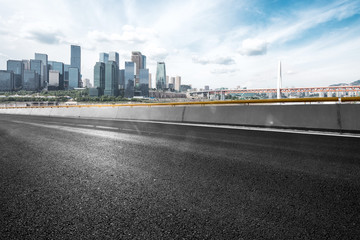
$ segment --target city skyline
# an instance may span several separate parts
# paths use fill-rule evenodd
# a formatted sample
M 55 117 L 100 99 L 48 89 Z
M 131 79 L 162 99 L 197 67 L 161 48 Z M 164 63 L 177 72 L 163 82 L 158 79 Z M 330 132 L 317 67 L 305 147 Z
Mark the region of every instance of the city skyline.
M 283 76 L 283 86 L 295 86 L 299 87 L 324 86 L 340 82 L 351 82 L 360 79 L 359 67 L 360 57 L 356 53 L 360 51 L 359 1 L 304 1 L 293 3 L 286 1 L 213 1 L 206 5 L 189 1 L 167 3 L 156 1 L 150 5 L 143 1 L 122 2 L 108 1 L 104 3 L 81 1 L 74 4 L 67 1 L 60 2 L 55 10 L 46 1 L 34 5 L 25 1 L 3 1 L 0 13 L 0 69 L 6 69 L 6 60 L 11 59 L 17 60 L 32 59 L 34 53 L 46 53 L 49 59 L 67 63 L 69 58 L 68 46 L 72 44 L 81 46 L 82 50 L 81 74 L 93 82 L 93 66 L 98 61 L 99 53 L 115 51 L 120 53 L 120 68 L 124 68 L 124 60 L 131 60 L 131 51 L 139 51 L 146 54 L 148 67 L 153 76 L 156 72 L 156 62 L 165 61 L 170 76 L 180 75 L 185 83 L 197 88 L 208 85 L 212 88 L 223 87 L 233 88 L 239 85 L 250 88 L 276 87 L 277 69 L 278 60 L 282 60 Z M 152 13 L 157 9 L 167 13 L 155 19 Z M 32 14 L 35 7 L 42 15 Z M 145 9 L 149 9 L 147 13 L 137 14 Z M 108 22 L 115 23 L 110 26 Z

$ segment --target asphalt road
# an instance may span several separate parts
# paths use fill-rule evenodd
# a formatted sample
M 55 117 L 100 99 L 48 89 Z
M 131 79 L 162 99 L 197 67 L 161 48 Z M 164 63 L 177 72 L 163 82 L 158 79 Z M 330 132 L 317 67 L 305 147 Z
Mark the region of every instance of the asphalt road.
M 341 137 L 186 126 L 149 123 L 0 115 L 0 239 L 360 239 L 360 138 Z

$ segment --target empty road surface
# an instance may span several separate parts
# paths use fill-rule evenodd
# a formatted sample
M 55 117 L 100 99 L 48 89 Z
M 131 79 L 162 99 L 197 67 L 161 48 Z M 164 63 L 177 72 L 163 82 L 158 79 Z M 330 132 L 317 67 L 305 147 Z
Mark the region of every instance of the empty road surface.
M 220 128 L 141 122 L 0 115 L 0 239 L 357 239 L 360 235 L 360 138 Z

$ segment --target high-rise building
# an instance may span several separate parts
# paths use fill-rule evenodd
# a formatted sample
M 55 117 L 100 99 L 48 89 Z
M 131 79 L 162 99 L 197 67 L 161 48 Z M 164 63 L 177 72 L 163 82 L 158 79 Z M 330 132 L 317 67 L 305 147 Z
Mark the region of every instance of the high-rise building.
M 115 52 L 109 52 L 108 61 L 114 61 L 116 63 L 118 68 L 119 68 L 120 63 L 119 60 L 119 53 Z M 103 62 L 106 63 L 108 62 Z
M 99 62 L 106 63 L 109 61 L 109 54 L 107 53 L 100 53 L 99 56 Z
M 39 88 L 42 88 L 43 86 L 41 82 L 41 74 L 43 67 L 43 62 L 41 60 L 37 60 L 31 59 L 30 62 L 30 70 L 36 71 L 34 72 L 37 74 L 39 83 Z
M 132 98 L 134 95 L 134 90 L 135 72 L 135 63 L 133 62 L 125 62 L 125 69 L 124 73 L 125 83 L 124 97 L 128 98 Z
M 41 85 L 42 87 L 46 86 L 49 80 L 48 79 L 48 56 L 47 54 L 35 53 L 35 60 L 41 60 L 42 62 L 42 67 L 40 75 L 41 75 L 40 77 L 41 81 Z
M 64 89 L 68 89 L 69 85 L 69 68 L 72 66 L 68 64 L 64 64 Z
M 158 62 L 157 64 L 156 81 L 156 86 L 157 90 L 164 90 L 166 87 L 166 73 L 165 62 Z
M 79 86 L 80 76 L 79 69 L 75 67 L 71 67 L 68 69 L 69 77 L 69 82 L 68 89 L 72 89 L 80 87 Z
M 50 90 L 54 90 L 58 89 L 58 88 L 60 84 L 60 72 L 56 70 L 49 70 L 49 78 L 48 89 Z
M 181 91 L 181 77 L 180 76 L 176 76 L 175 81 L 175 90 L 177 91 Z
M 0 91 L 13 91 L 14 89 L 14 75 L 13 71 L 10 71 L 0 70 Z
M 70 62 L 71 68 L 77 68 L 80 76 L 81 78 L 81 47 L 76 45 L 71 45 L 71 57 Z M 73 69 L 72 71 L 74 71 Z
M 119 95 L 122 97 L 124 97 L 125 85 L 125 69 L 119 69 Z
M 23 89 L 29 91 L 35 91 L 39 90 L 40 86 L 39 84 L 40 82 L 39 78 L 40 78 L 39 74 L 35 71 L 34 70 L 30 70 L 26 69 L 25 71 L 24 69 L 23 85 Z
M 51 69 L 59 72 L 59 84 L 57 88 L 57 89 L 62 90 L 66 89 L 65 88 L 64 86 L 65 74 L 64 67 L 64 63 L 55 61 L 49 61 L 49 73 Z M 49 81 L 50 83 L 50 80 Z
M 115 61 L 111 61 L 109 60 L 105 65 L 105 84 L 104 95 L 111 96 L 118 96 L 118 75 L 119 71 L 118 69 L 118 65 Z
M 140 78 L 139 77 L 140 73 L 140 69 L 142 69 L 144 68 L 143 61 L 143 55 L 138 51 L 134 51 L 132 52 L 131 61 L 135 63 L 135 91 L 138 91 Z
M 169 76 L 166 76 L 166 81 L 165 85 L 166 83 L 166 88 L 168 88 L 169 82 Z
M 204 89 L 207 90 L 209 90 L 209 86 L 207 85 L 205 85 Z
M 28 60 L 22 60 L 23 66 L 24 66 L 24 70 L 30 70 L 30 61 Z
M 98 91 L 97 95 L 100 96 L 104 94 L 105 84 L 105 63 L 101 62 L 97 62 L 94 67 L 94 88 L 98 89 Z
M 144 55 L 142 55 L 142 69 L 146 69 L 146 64 L 147 66 L 146 61 L 146 56 Z
M 149 69 L 140 69 L 140 80 L 139 84 L 140 96 L 147 97 L 149 97 L 149 81 L 148 83 L 149 75 Z
M 22 87 L 23 75 L 24 70 L 24 66 L 22 61 L 12 60 L 8 60 L 7 63 L 7 70 L 9 71 L 13 71 L 14 75 L 14 86 L 15 90 L 19 89 Z
M 171 77 L 169 84 L 171 83 L 172 84 L 175 86 L 175 77 Z

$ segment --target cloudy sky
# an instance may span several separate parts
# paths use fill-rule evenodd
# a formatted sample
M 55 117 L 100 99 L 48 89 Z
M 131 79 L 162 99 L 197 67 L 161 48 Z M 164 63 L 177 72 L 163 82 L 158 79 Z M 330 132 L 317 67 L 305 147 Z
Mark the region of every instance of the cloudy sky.
M 82 70 L 83 78 L 93 79 L 93 67 L 98 58 L 99 52 L 117 51 L 120 55 L 120 67 L 124 68 L 124 61 L 130 60 L 131 51 L 137 50 L 147 56 L 150 72 L 155 75 L 157 61 L 166 61 L 167 76 L 181 76 L 183 84 L 191 84 L 199 89 L 208 84 L 212 88 L 224 87 L 233 88 L 238 86 L 252 88 L 276 87 L 276 81 L 278 60 L 282 60 L 283 72 L 283 87 L 298 87 L 325 86 L 335 83 L 344 82 L 348 83 L 360 79 L 360 0 L 354 0 L 210 0 L 206 1 L 194 0 L 167 1 L 163 0 L 103 0 L 56 1 L 40 0 L 1 0 L 0 17 L 0 69 L 6 69 L 6 60 L 11 59 L 32 59 L 35 52 L 47 53 L 50 60 L 70 62 L 70 44 L 79 44 L 82 48 Z

